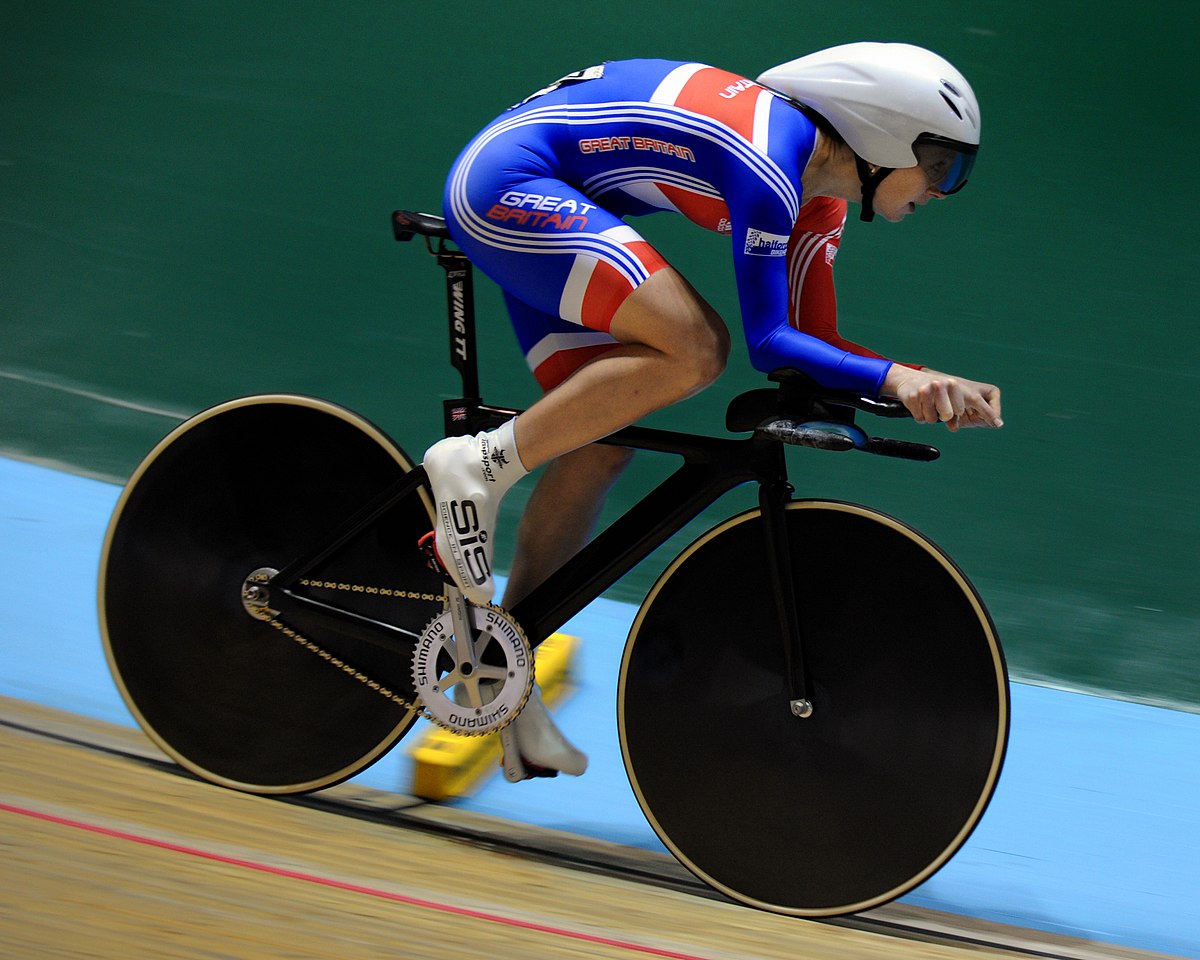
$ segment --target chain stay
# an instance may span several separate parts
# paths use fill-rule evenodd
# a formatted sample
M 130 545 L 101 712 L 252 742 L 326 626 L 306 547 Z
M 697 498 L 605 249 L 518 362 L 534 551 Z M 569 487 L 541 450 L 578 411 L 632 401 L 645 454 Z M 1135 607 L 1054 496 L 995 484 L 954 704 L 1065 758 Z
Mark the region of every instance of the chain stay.
M 405 710 L 413 712 L 436 725 L 446 727 L 445 723 L 431 712 L 419 697 L 411 701 L 400 695 L 279 620 L 273 611 L 264 605 L 251 611 L 253 616 L 267 623 L 286 637 L 366 686 L 384 698 Z M 298 581 L 299 586 L 390 598 L 445 603 L 445 595 L 334 581 L 303 578 Z M 513 716 L 499 726 L 505 727 L 520 710 L 528 696 L 532 683 L 532 668 L 525 688 Z M 484 736 L 496 731 L 493 729 L 474 730 L 453 728 L 460 736 Z M 521 630 L 501 608 L 491 607 L 493 611 L 507 621 L 524 640 Z M 251 575 L 248 582 L 265 582 L 268 578 L 266 570 L 260 570 Z M 439 619 L 445 613 L 435 616 L 431 624 Z
M 409 701 L 340 658 L 335 656 L 316 643 L 275 618 L 264 620 L 285 636 L 365 685 L 386 699 L 406 710 L 416 712 L 419 716 L 436 723 L 436 719 L 425 708 L 418 698 L 415 702 Z M 431 602 L 444 602 L 444 595 L 341 582 L 302 579 L 298 581 L 301 586 L 380 596 L 386 598 L 415 600 Z

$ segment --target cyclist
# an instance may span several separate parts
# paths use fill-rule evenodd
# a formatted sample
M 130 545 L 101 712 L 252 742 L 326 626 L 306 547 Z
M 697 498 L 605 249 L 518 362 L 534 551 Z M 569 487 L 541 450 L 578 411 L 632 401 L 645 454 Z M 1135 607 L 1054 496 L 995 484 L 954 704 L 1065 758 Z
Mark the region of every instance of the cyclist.
M 472 602 L 492 600 L 491 548 L 500 499 L 528 471 L 547 464 L 521 521 L 504 605 L 518 601 L 585 544 L 608 488 L 628 461 L 627 451 L 592 442 L 711 385 L 725 367 L 730 341 L 724 322 L 692 286 L 621 218 L 669 210 L 730 238 L 745 338 L 756 370 L 797 367 L 824 385 L 899 398 L 920 423 L 1001 427 L 1000 391 L 993 385 L 895 363 L 839 336 L 831 272 L 849 202 L 860 204 L 861 218 L 899 221 L 932 199 L 942 199 L 965 185 L 979 146 L 980 112 L 970 85 L 952 65 L 931 51 L 905 44 L 853 43 L 813 53 L 768 70 L 756 82 L 704 64 L 650 60 L 611 62 L 569 75 L 506 111 L 468 144 L 448 175 L 444 210 L 453 239 L 503 290 L 520 344 L 545 394 L 524 413 L 490 433 L 445 439 L 427 450 L 424 461 L 438 507 L 435 555 Z M 515 739 L 530 773 L 583 773 L 587 760 L 555 727 L 536 693 L 514 723 Z

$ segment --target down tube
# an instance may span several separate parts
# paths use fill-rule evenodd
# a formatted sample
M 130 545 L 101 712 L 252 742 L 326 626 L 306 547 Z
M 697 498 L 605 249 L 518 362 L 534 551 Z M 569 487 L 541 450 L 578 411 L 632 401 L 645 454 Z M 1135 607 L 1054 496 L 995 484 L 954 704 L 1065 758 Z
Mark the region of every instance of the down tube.
M 535 646 L 563 625 L 727 491 L 757 477 L 756 473 L 712 463 L 701 464 L 685 463 L 523 600 L 514 605 L 512 612 Z

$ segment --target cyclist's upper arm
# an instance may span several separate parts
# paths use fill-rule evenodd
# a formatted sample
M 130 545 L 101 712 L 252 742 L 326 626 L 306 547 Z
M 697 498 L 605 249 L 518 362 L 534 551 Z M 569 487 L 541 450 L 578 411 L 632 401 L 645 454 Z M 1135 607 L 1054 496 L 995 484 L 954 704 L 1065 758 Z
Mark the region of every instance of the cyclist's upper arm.
M 745 337 L 752 365 L 763 373 L 782 367 L 794 367 L 803 371 L 825 386 L 850 390 L 873 396 L 878 394 L 890 361 L 857 355 L 792 327 L 787 322 L 788 297 L 787 234 L 779 234 L 769 229 L 740 227 L 734 217 L 733 249 Z
M 842 337 L 838 328 L 837 303 L 833 271 L 835 259 L 839 250 L 846 217 L 846 201 L 819 196 L 804 205 L 791 234 L 788 250 L 788 322 L 791 327 L 858 356 L 883 359 L 888 359 L 867 347 Z

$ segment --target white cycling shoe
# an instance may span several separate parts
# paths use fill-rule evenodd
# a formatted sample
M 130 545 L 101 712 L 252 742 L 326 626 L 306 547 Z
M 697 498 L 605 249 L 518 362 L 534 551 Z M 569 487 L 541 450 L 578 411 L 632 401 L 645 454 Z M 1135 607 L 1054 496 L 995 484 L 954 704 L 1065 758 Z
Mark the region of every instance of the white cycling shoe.
M 569 742 L 555 724 L 541 697 L 538 687 L 534 685 L 526 704 L 511 725 L 526 777 L 552 777 L 559 773 L 580 777 L 587 769 L 589 757 Z M 505 757 L 504 764 L 507 770 L 511 758 Z
M 423 464 L 428 475 L 435 503 L 434 550 L 439 563 L 467 598 L 475 604 L 488 604 L 494 596 L 492 569 L 493 543 L 499 503 L 509 488 L 527 473 L 518 456 L 513 433 L 513 420 L 495 430 L 476 435 L 447 438 L 435 444 L 426 452 Z
M 589 757 L 569 742 L 553 721 L 535 682 L 523 709 L 505 732 L 512 737 L 501 736 L 506 752 L 501 761 L 506 777 L 512 782 L 539 777 L 553 777 L 560 773 L 580 777 L 587 769 Z M 496 696 L 491 683 L 484 682 L 480 684 L 482 699 L 489 704 Z M 464 707 L 468 703 L 466 691 L 459 684 L 453 691 L 454 700 Z M 516 745 L 516 758 L 507 754 L 509 742 Z
M 434 549 L 437 560 L 468 600 L 476 604 L 488 604 L 494 596 L 492 569 L 493 542 L 499 503 L 510 487 L 527 474 L 516 449 L 513 420 L 493 431 L 445 439 L 428 448 L 423 463 L 428 476 L 436 507 Z M 574 776 L 584 774 L 589 758 L 570 743 L 553 722 L 535 684 L 522 711 L 512 723 L 509 741 L 515 743 L 519 758 L 505 757 L 504 767 L 517 779 L 554 776 L 559 772 Z M 457 700 L 463 695 L 456 689 L 454 695 Z

